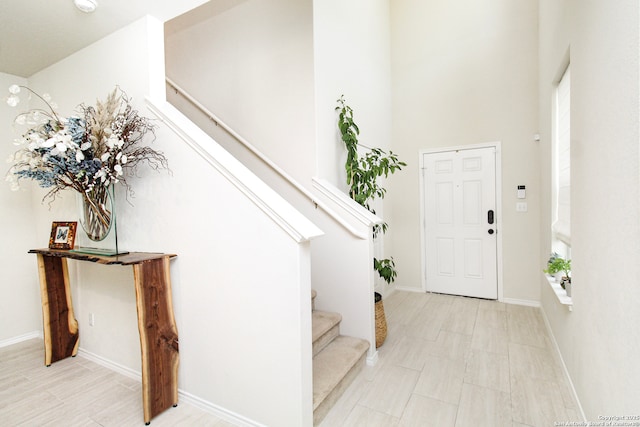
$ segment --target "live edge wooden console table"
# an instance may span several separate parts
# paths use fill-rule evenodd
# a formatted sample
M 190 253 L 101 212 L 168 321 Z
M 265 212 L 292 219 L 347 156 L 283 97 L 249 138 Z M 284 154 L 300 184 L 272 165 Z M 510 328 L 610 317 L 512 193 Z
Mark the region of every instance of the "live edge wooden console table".
M 70 290 L 67 259 L 93 262 L 106 265 L 133 265 L 139 331 L 140 335 L 142 363 L 142 384 L 144 423 L 149 424 L 152 418 L 171 406 L 176 406 L 178 402 L 178 392 L 177 379 L 179 360 L 178 335 L 173 312 L 170 273 L 170 259 L 177 255 L 169 254 L 133 252 L 124 255 L 114 256 L 103 256 L 63 250 L 41 249 L 33 249 L 28 252 L 37 254 L 42 303 L 45 350 L 45 365 L 49 366 L 55 362 L 77 354 L 79 341 L 78 323 L 74 315 Z

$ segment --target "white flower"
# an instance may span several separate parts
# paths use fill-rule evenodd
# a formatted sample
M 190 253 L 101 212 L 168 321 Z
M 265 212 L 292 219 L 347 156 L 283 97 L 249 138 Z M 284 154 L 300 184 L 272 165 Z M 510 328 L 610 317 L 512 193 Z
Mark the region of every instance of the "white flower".
M 80 163 L 85 157 L 82 151 L 78 150 L 77 149 L 75 157 L 77 162 Z
M 114 171 L 116 172 L 116 176 L 119 176 L 123 174 L 123 169 L 121 165 L 117 164 L 114 167 Z
M 107 161 L 110 157 L 110 153 L 108 152 L 104 153 L 101 157 L 102 158 L 100 158 L 103 163 Z
M 43 142 L 41 145 L 44 148 L 50 148 L 57 144 L 57 139 L 54 135 L 54 137 L 52 137 Z
M 45 142 L 45 140 L 37 135 L 38 134 L 31 134 L 21 141 L 17 140 L 15 145 L 20 145 L 24 143 L 28 143 L 28 148 L 31 152 L 32 151 L 38 148 L 41 148 Z
M 44 116 L 38 111 L 32 111 L 29 117 L 30 121 L 29 124 L 38 124 L 44 121 L 46 121 L 46 117 L 42 117 Z
M 57 132 L 57 137 L 60 142 L 65 144 L 69 148 L 73 147 L 77 147 L 77 145 L 72 139 L 71 135 L 67 134 L 64 130 Z
M 91 142 L 86 142 L 82 144 L 80 148 L 83 151 L 85 151 L 91 148 Z
M 116 135 L 112 134 L 106 141 L 106 145 L 111 149 L 115 148 L 117 145 L 117 147 L 121 147 L 123 145 L 124 141 L 120 141 Z
M 21 90 L 20 86 L 14 84 L 9 87 L 9 92 L 14 95 L 19 94 Z
M 16 123 L 20 125 L 24 125 L 26 122 L 26 118 L 24 114 L 20 114 L 20 115 L 16 117 L 15 122 Z
M 18 96 L 14 95 L 10 95 L 7 99 L 6 101 L 8 105 L 12 107 L 16 107 L 19 104 L 20 100 Z
M 120 163 L 122 164 L 126 164 L 128 159 L 126 155 L 122 155 L 121 160 L 120 158 Z

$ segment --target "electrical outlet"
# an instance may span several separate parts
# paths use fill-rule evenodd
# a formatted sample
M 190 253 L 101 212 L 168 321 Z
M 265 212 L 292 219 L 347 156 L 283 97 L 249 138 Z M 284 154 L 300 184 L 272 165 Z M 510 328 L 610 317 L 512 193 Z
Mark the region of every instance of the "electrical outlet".
M 94 313 L 89 313 L 89 324 L 90 326 L 94 326 L 95 324 L 95 318 Z

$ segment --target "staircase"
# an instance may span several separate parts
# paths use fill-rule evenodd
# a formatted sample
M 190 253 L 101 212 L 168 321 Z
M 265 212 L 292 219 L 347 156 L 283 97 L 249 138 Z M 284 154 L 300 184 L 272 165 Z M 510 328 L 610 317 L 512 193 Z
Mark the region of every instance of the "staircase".
M 339 314 L 315 310 L 315 303 L 316 291 L 312 290 L 313 368 L 313 393 L 314 425 L 318 425 L 364 366 L 366 353 L 369 348 L 369 343 L 362 339 L 340 335 L 340 323 L 343 317 Z

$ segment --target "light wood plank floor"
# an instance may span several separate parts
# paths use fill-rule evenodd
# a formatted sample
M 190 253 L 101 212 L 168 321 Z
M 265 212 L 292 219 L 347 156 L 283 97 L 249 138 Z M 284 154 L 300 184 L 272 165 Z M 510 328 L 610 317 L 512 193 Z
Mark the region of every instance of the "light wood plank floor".
M 401 292 L 396 292 L 384 301 L 388 324 L 388 338 L 379 351 L 379 363 L 374 367 L 365 367 L 319 427 L 356 426 L 360 427 L 427 426 L 447 427 L 486 426 L 494 427 L 553 426 L 555 421 L 580 421 L 577 406 L 572 398 L 554 353 L 539 309 L 468 298 Z M 140 383 L 80 357 L 61 361 L 48 368 L 43 366 L 43 345 L 41 340 L 32 340 L 0 349 L 0 426 L 143 426 Z M 182 401 L 177 408 L 171 408 L 152 420 L 152 427 L 199 426 L 227 427 L 231 424 Z
M 44 349 L 42 340 L 34 339 L 0 349 L 0 425 L 4 427 L 24 426 L 79 427 L 111 426 L 116 427 L 144 427 L 141 387 L 140 382 L 106 368 L 80 356 L 59 361 L 48 367 L 44 366 Z M 181 402 L 176 408 L 170 408 L 152 419 L 151 426 L 156 427 L 182 426 L 228 427 L 233 425 L 191 405 Z
M 494 427 L 553 426 L 555 422 L 582 421 L 554 351 L 539 309 L 477 299 L 442 295 L 396 292 L 383 302 L 388 324 L 388 339 L 379 349 L 379 363 L 374 367 L 366 367 L 325 418 L 320 427 L 354 426 L 371 427 L 415 426 L 420 427 Z

